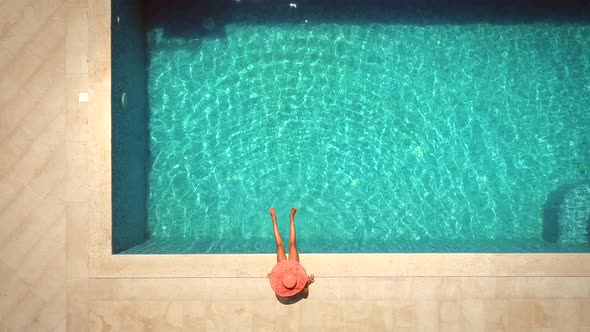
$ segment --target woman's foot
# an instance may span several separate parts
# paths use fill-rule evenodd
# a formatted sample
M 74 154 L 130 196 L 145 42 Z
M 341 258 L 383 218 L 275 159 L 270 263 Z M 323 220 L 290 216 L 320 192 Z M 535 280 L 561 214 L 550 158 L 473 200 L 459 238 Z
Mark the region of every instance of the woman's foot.
M 273 219 L 276 218 L 276 213 L 274 208 L 270 208 L 269 212 L 271 216 Z
M 293 207 L 291 211 L 291 215 L 289 216 L 294 217 L 297 211 L 297 209 Z

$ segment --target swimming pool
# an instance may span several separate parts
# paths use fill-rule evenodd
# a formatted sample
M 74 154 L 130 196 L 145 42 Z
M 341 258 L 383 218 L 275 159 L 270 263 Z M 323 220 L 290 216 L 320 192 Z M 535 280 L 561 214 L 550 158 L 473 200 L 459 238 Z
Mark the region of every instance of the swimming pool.
M 510 20 L 499 22 L 486 17 L 455 18 L 451 15 L 434 15 L 374 6 L 333 7 L 319 1 L 295 4 L 237 3 L 229 7 L 187 7 L 166 14 L 146 8 L 148 134 L 145 167 L 145 220 L 148 241 L 123 252 L 128 253 L 261 253 L 274 251 L 268 207 L 276 207 L 282 234 L 288 234 L 288 213 L 291 206 L 297 206 L 298 243 L 301 251 L 317 253 L 334 252 L 589 252 L 590 190 L 586 169 L 590 164 L 590 111 L 590 26 L 583 21 Z

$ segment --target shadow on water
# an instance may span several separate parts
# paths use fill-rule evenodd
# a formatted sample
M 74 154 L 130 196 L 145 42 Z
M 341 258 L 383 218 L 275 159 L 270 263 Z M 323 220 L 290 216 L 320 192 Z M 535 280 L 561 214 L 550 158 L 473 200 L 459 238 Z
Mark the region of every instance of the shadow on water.
M 583 0 L 410 0 L 249 0 L 143 0 L 146 30 L 161 28 L 167 37 L 192 38 L 205 37 L 223 37 L 226 25 L 232 23 L 267 24 L 298 24 L 307 21 L 311 24 L 331 23 L 366 24 L 376 23 L 426 25 L 443 24 L 456 25 L 478 23 L 503 24 L 522 24 L 536 22 L 589 24 L 590 20 L 590 2 Z
M 554 243 L 558 241 L 560 236 L 559 232 L 562 206 L 564 203 L 566 198 L 570 192 L 578 187 L 585 185 L 590 185 L 590 181 L 586 180 L 571 184 L 563 185 L 548 194 L 547 199 L 543 208 L 543 227 L 542 236 L 543 240 Z M 586 237 L 590 243 L 590 215 L 586 223 Z

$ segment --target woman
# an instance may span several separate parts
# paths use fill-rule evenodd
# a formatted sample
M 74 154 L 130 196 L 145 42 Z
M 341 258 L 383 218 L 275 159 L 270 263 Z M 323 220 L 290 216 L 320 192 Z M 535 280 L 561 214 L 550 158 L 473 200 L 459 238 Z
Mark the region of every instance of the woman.
M 299 256 L 296 245 L 296 235 L 294 219 L 297 209 L 292 207 L 290 218 L 289 257 L 287 257 L 278 227 L 274 208 L 270 208 L 270 214 L 272 219 L 277 251 L 277 263 L 272 270 L 267 276 L 270 281 L 271 287 L 280 301 L 285 303 L 294 302 L 307 297 L 309 291 L 308 288 L 310 284 L 314 282 L 314 275 L 307 275 L 305 270 L 299 262 Z

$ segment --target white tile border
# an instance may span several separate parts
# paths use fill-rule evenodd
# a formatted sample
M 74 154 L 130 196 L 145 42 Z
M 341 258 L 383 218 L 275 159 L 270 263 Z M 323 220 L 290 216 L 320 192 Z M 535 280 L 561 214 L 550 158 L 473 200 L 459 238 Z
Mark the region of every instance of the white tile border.
M 80 91 L 78 94 L 78 99 L 79 103 L 85 103 L 89 102 L 89 96 L 88 92 L 84 92 Z

